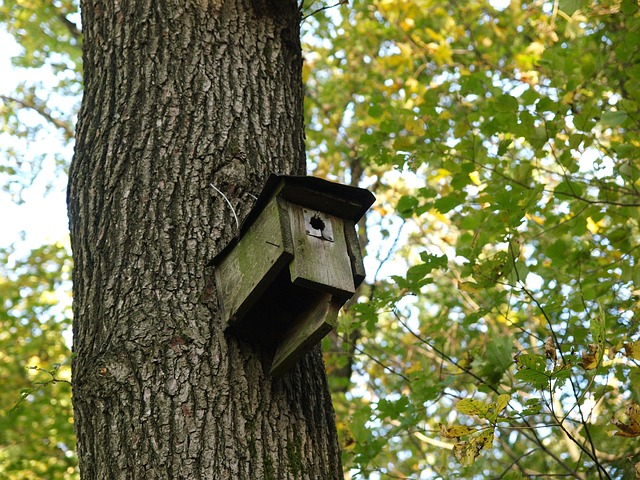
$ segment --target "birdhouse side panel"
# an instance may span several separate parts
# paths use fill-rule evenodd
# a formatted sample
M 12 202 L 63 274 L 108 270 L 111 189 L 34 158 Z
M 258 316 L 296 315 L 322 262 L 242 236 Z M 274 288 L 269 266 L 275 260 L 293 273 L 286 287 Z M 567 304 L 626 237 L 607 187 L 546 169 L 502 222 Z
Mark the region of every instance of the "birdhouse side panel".
M 345 220 L 344 225 L 344 230 L 348 253 L 351 263 L 352 271 L 355 287 L 359 287 L 364 280 L 366 276 L 361 248 L 356 231 L 357 224 L 351 220 Z

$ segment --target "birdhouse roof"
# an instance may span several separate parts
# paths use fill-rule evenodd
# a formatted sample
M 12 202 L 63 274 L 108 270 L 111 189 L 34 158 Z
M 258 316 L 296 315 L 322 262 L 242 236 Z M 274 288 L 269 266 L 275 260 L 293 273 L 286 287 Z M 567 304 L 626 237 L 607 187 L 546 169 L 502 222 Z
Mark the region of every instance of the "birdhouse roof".
M 241 226 L 235 239 L 216 255 L 214 261 L 224 255 L 245 233 L 273 197 L 277 195 L 292 203 L 311 209 L 320 211 L 341 218 L 358 222 L 375 201 L 375 196 L 368 190 L 338 183 L 312 176 L 302 176 L 284 175 L 272 173 L 265 184 L 254 205 Z
M 265 184 L 254 205 L 241 226 L 239 237 L 241 237 L 251 225 L 271 199 L 276 195 L 290 202 L 307 208 L 324 212 L 337 217 L 358 222 L 375 201 L 375 196 L 368 190 L 334 182 L 317 177 L 286 175 L 272 173 Z
M 368 190 L 338 183 L 317 177 L 271 174 L 257 200 L 245 223 L 249 223 L 253 212 L 259 213 L 273 196 L 277 195 L 293 203 L 338 217 L 358 222 L 375 201 L 375 196 Z

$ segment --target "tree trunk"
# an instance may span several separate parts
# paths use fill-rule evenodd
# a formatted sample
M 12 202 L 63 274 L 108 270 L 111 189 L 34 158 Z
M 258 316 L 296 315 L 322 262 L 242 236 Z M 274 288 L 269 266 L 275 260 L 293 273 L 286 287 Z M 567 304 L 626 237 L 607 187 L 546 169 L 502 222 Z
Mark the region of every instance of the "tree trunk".
M 343 478 L 333 412 L 319 347 L 282 378 L 274 380 L 264 372 L 259 349 L 222 331 L 210 261 L 236 233 L 235 217 L 223 198 L 209 184 L 222 191 L 242 220 L 270 172 L 304 174 L 305 165 L 299 10 L 290 0 L 231 0 L 107 1 L 83 0 L 85 93 L 78 121 L 76 150 L 71 168 L 68 198 L 74 269 L 74 331 L 73 396 L 81 474 L 84 479 L 148 478 L 283 479 L 324 479 Z

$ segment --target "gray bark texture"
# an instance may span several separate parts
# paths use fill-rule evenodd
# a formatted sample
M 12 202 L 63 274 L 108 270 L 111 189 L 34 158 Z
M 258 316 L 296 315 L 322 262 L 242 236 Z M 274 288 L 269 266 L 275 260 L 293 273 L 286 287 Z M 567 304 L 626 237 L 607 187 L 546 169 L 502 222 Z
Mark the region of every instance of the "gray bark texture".
M 270 172 L 304 174 L 305 166 L 299 13 L 296 2 L 267 0 L 83 0 L 85 94 L 78 120 L 76 149 L 70 172 L 68 203 L 74 263 L 74 324 L 73 399 L 82 479 L 328 479 L 343 478 L 333 410 L 319 347 L 307 355 L 285 377 L 273 380 L 264 370 L 260 349 L 223 332 L 210 262 L 236 233 L 235 219 L 224 199 L 209 186 L 213 183 L 230 201 L 242 221 Z

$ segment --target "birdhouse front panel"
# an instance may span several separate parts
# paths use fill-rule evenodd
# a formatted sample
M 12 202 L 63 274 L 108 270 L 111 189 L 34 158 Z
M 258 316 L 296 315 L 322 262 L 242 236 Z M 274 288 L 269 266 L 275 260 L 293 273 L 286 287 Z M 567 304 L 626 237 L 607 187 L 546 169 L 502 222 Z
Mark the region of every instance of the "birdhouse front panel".
M 293 242 L 293 260 L 290 265 L 291 280 L 294 284 L 334 294 L 342 298 L 350 298 L 355 291 L 354 280 L 346 243 L 343 220 L 334 216 L 287 202 Z

